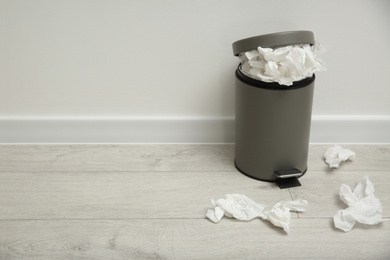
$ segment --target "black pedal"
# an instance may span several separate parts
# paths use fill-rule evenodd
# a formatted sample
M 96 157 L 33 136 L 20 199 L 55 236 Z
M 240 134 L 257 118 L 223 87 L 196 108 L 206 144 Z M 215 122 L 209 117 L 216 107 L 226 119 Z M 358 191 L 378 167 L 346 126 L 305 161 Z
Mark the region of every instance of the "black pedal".
M 276 182 L 278 186 L 282 189 L 295 187 L 300 186 L 301 186 L 301 184 L 297 178 L 304 174 L 303 173 L 297 169 L 293 168 L 294 169 L 281 170 L 275 171 L 275 173 L 277 177 Z
M 276 179 L 276 182 L 280 189 L 290 188 L 294 187 L 301 186 L 301 184 L 298 179 L 297 177 L 290 177 L 292 178 Z

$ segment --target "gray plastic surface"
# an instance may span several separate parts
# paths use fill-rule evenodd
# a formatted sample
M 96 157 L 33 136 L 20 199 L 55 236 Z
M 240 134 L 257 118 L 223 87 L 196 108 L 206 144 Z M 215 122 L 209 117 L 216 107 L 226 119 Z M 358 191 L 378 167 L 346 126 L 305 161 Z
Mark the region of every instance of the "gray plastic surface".
M 233 43 L 233 52 L 235 56 L 238 56 L 240 53 L 253 50 L 256 50 L 258 46 L 265 48 L 272 48 L 285 46 L 289 45 L 300 44 L 311 44 L 311 45 L 315 43 L 314 36 L 313 32 L 309 31 L 288 31 L 286 32 L 282 32 L 262 35 L 248 38 L 237 41 Z
M 235 122 L 236 130 L 235 163 L 237 168 L 243 173 L 253 178 L 265 181 L 275 181 L 277 177 L 274 171 L 295 168 L 304 173 L 307 167 L 313 94 L 314 90 L 314 79 L 307 84 L 300 88 L 280 89 L 268 89 L 256 87 L 246 83 L 236 77 L 236 86 L 235 99 L 236 105 Z

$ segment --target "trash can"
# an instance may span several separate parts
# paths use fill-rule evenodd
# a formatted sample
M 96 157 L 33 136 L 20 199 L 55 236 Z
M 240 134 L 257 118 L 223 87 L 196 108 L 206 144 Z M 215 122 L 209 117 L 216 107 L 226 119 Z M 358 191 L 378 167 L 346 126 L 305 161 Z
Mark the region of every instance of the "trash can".
M 235 72 L 236 79 L 235 90 L 235 167 L 242 173 L 252 178 L 263 181 L 276 182 L 282 188 L 300 186 L 298 178 L 305 174 L 307 167 L 313 95 L 315 75 L 293 83 L 288 87 L 275 82 L 266 82 L 250 77 L 242 72 L 240 64 Z M 291 31 L 257 36 L 233 42 L 233 51 L 235 56 L 247 51 L 256 50 L 258 46 L 272 48 L 298 44 L 308 44 L 312 45 L 315 43 L 313 33 L 309 31 Z

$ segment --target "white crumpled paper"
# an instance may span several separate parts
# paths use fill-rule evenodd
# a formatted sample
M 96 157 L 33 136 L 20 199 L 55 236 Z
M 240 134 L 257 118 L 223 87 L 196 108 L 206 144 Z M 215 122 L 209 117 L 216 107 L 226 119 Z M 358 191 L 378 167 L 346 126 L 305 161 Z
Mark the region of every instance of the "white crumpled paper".
M 382 207 L 381 203 L 379 199 L 375 197 L 374 192 L 374 186 L 366 175 L 355 188 L 352 193 L 351 189 L 348 185 L 342 184 L 340 190 L 340 199 L 344 202 L 349 206 L 348 208 L 343 210 L 339 210 L 334 217 L 334 223 L 335 227 L 347 232 L 351 230 L 357 222 L 364 224 L 371 225 L 378 224 L 389 219 L 382 219 Z
M 314 72 L 322 71 L 326 71 L 326 65 L 319 56 L 324 52 L 319 43 L 317 42 L 312 46 L 305 44 L 293 45 L 276 48 L 275 49 L 258 47 L 258 49 L 242 53 L 239 56 L 241 63 L 241 71 L 248 76 L 266 82 L 277 82 L 281 85 L 291 86 L 294 81 L 298 81 L 312 76 Z
M 352 151 L 347 149 L 343 149 L 341 146 L 335 145 L 327 150 L 325 154 L 324 153 L 324 158 L 326 162 L 329 166 L 331 168 L 339 168 L 341 162 L 343 161 L 350 160 L 354 160 L 355 158 L 355 152 Z
M 214 207 L 216 208 L 207 210 L 206 216 L 213 222 L 218 223 L 224 215 L 230 218 L 235 218 L 239 220 L 243 220 L 248 221 L 259 217 L 269 221 L 276 226 L 283 228 L 285 232 L 290 233 L 289 224 L 291 216 L 290 211 L 304 212 L 309 204 L 306 200 L 282 201 L 278 202 L 270 209 L 266 209 L 266 206 L 257 203 L 244 195 L 238 194 L 226 194 L 224 199 L 222 198 L 216 201 L 212 199 L 211 201 Z

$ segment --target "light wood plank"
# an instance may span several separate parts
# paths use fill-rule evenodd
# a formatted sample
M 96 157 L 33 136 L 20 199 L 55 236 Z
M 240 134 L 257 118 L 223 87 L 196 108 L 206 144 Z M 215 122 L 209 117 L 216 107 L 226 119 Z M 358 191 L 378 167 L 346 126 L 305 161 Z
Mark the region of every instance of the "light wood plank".
M 234 147 L 231 145 L 170 145 L 165 145 L 0 145 L 0 171 L 114 171 L 227 171 L 235 171 L 234 162 Z
M 170 145 L 165 145 L 0 145 L 0 171 L 107 171 L 236 171 L 234 164 L 234 145 Z M 361 170 L 382 171 L 390 169 L 390 145 L 343 145 L 343 147 L 355 151 L 357 155 L 355 162 L 346 162 L 341 165 L 340 170 Z M 324 161 L 323 155 L 331 145 L 311 145 L 309 151 L 308 170 L 323 170 L 332 171 Z
M 390 221 L 374 226 L 357 225 L 352 231 L 345 233 L 334 228 L 332 218 L 337 211 L 346 207 L 338 198 L 340 185 L 344 183 L 354 187 L 364 175 L 368 175 L 384 208 L 383 217 L 390 217 L 390 146 L 368 145 L 342 145 L 358 153 L 356 161 L 344 163 L 339 169 L 330 170 L 321 157 L 330 145 L 310 145 L 309 170 L 300 180 L 303 186 L 281 191 L 272 183 L 260 182 L 244 176 L 236 171 L 233 164 L 234 146 L 228 145 L 6 145 L 0 147 L 0 259 L 210 259 L 390 259 Z M 276 201 L 300 198 L 310 201 L 308 210 L 291 219 L 291 232 L 288 236 L 280 229 L 263 220 L 241 222 L 224 218 L 218 225 L 205 219 L 204 214 L 211 206 L 210 199 L 223 197 L 227 193 L 242 193 L 258 202 L 272 206 Z
M 247 177 L 237 172 L 82 172 L 2 172 L 0 176 L 0 206 L 1 210 L 0 219 L 46 219 L 79 218 L 97 219 L 118 218 L 203 218 L 208 208 L 212 208 L 211 199 L 219 199 L 229 193 L 237 193 L 244 194 L 257 202 L 271 206 L 280 200 L 291 200 L 291 196 L 288 190 L 280 190 L 275 183 L 260 182 Z
M 390 171 L 345 171 L 339 170 L 337 171 L 309 171 L 304 177 L 300 178 L 301 186 L 302 187 L 290 189 L 294 200 L 299 198 L 308 200 L 309 204 L 309 207 L 307 211 L 298 215 L 302 218 L 319 217 L 321 218 L 326 217 L 332 218 L 338 210 L 347 208 L 348 206 L 338 198 L 341 184 L 348 184 L 353 190 L 366 174 L 374 185 L 375 191 L 375 196 L 380 199 L 383 207 L 383 217 L 390 218 Z
M 0 258 L 9 260 L 16 259 L 111 259 L 387 259 L 390 255 L 390 223 L 384 223 L 379 226 L 367 228 L 363 226 L 357 226 L 351 231 L 346 233 L 334 229 L 330 219 L 292 219 L 291 224 L 291 231 L 288 235 L 268 222 L 258 219 L 248 222 L 244 222 L 228 219 L 224 219 L 216 225 L 205 219 L 168 219 L 150 220 L 134 219 L 132 220 L 90 220 L 0 221 Z

